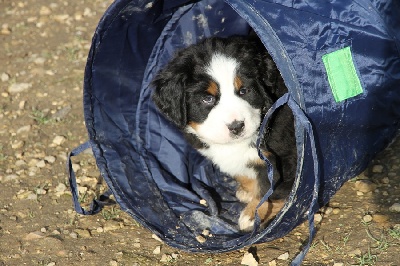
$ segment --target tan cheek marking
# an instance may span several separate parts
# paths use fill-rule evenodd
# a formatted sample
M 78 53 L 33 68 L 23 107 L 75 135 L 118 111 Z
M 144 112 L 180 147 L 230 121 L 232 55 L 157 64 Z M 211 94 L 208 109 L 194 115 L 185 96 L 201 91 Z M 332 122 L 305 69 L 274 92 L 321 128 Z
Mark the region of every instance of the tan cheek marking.
M 197 131 L 199 124 L 195 122 L 191 121 L 189 121 L 188 125 L 193 128 L 193 129 Z
M 218 92 L 218 87 L 216 83 L 212 81 L 211 81 L 209 85 L 209 86 L 206 91 L 211 95 L 216 96 L 217 96 Z
M 241 79 L 237 76 L 236 76 L 234 80 L 234 86 L 236 91 L 237 91 L 241 90 L 239 89 L 242 88 L 243 84 Z
M 255 159 L 257 160 L 251 161 L 250 161 L 248 165 L 251 166 L 263 166 L 265 165 L 265 161 L 260 158 Z M 270 160 L 274 161 L 274 157 L 273 154 L 267 151 L 262 151 L 263 155 Z

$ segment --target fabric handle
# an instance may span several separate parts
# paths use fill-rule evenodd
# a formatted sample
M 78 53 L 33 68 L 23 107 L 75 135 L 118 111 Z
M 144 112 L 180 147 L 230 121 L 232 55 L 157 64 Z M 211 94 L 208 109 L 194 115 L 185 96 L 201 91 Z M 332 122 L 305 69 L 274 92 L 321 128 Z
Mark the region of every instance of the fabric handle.
M 72 166 L 72 162 L 71 157 L 78 155 L 91 147 L 90 141 L 87 141 L 71 151 L 68 156 L 67 161 L 67 170 L 69 178 L 69 183 L 73 201 L 75 211 L 80 214 L 85 215 L 93 215 L 99 213 L 105 205 L 112 205 L 116 203 L 110 202 L 109 198 L 111 194 L 111 190 L 107 190 L 101 195 L 100 195 L 99 199 L 93 199 L 93 200 L 88 210 L 85 209 L 81 206 L 79 198 L 79 193 L 77 184 L 76 180 L 76 176 Z

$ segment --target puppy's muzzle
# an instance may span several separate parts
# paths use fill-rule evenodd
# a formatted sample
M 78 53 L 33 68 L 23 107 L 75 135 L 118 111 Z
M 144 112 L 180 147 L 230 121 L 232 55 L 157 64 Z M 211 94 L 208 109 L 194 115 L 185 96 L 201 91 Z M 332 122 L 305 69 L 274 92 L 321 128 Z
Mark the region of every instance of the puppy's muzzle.
M 232 135 L 237 136 L 241 134 L 243 132 L 245 125 L 244 121 L 240 121 L 234 120 L 231 124 L 227 125 L 227 126 L 229 130 Z

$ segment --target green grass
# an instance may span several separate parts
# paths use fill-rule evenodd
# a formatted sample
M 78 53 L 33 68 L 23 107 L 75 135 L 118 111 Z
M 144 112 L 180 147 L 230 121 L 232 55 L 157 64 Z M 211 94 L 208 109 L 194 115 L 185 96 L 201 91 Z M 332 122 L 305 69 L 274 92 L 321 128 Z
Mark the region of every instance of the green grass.
M 49 124 L 47 123 L 53 122 L 53 119 L 50 118 L 45 114 L 41 111 L 39 110 L 33 110 L 30 116 L 32 118 L 39 124 L 42 125 Z
M 121 210 L 114 206 L 112 206 L 109 210 L 105 209 L 103 209 L 101 213 L 105 221 L 106 220 L 110 220 L 119 218 L 119 217 Z

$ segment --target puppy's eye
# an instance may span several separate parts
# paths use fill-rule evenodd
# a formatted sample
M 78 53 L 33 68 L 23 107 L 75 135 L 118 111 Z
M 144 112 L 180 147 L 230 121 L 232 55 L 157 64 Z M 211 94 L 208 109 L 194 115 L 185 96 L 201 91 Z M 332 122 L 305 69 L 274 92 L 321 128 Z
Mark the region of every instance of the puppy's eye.
M 240 96 L 242 96 L 250 92 L 252 90 L 249 88 L 245 87 L 241 87 L 238 92 Z
M 215 97 L 211 95 L 207 95 L 202 98 L 202 102 L 208 105 L 211 105 L 215 103 Z

